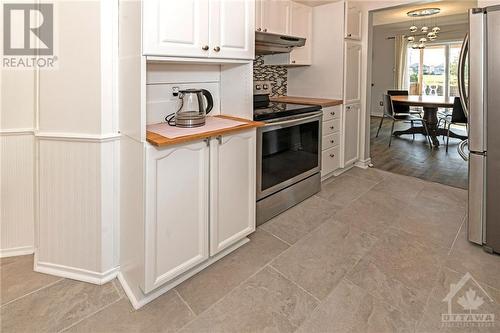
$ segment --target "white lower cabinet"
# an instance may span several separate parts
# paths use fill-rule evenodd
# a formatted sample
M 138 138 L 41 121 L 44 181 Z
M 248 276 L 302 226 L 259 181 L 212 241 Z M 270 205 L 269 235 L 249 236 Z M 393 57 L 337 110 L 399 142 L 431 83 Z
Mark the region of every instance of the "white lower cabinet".
M 255 193 L 256 137 L 255 130 L 238 133 L 176 146 L 171 148 L 159 149 L 148 145 L 146 164 L 146 208 L 144 277 L 143 292 L 148 293 L 204 262 L 209 258 L 237 242 L 255 230 Z
M 359 145 L 360 123 L 360 113 L 361 111 L 359 103 L 344 106 L 345 107 L 343 121 L 343 148 L 342 167 L 346 167 L 350 166 L 356 162 L 359 158 Z
M 322 159 L 321 174 L 322 178 L 327 178 L 336 170 L 340 168 L 341 154 L 342 117 L 342 105 L 327 107 L 323 108 L 322 140 Z
M 256 183 L 255 177 L 256 171 L 256 142 L 255 131 L 238 133 L 228 136 L 222 136 L 211 140 L 211 155 L 210 200 L 211 204 L 210 217 L 210 255 L 214 255 L 256 230 L 255 229 Z

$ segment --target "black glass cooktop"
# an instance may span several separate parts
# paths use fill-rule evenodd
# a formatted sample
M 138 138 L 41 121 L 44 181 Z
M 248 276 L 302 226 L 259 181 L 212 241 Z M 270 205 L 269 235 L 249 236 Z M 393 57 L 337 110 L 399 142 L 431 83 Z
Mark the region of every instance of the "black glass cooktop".
M 312 105 L 290 104 L 284 103 L 270 102 L 267 107 L 257 108 L 254 109 L 254 121 L 262 121 L 279 118 L 291 116 L 320 110 L 322 106 Z

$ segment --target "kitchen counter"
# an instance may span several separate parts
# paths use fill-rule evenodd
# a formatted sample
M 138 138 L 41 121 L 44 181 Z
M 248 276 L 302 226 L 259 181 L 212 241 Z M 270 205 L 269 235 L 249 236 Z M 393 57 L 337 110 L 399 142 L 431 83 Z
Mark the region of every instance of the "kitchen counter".
M 319 105 L 325 107 L 335 106 L 343 104 L 342 100 L 333 99 L 317 98 L 302 97 L 290 96 L 282 96 L 278 97 L 271 97 L 270 101 L 275 102 L 295 104 L 314 105 Z
M 200 130 L 184 136 L 180 136 L 173 138 L 167 137 L 160 134 L 149 131 L 146 132 L 146 140 L 151 144 L 157 147 L 161 147 L 207 138 L 226 134 L 249 129 L 263 126 L 263 123 L 240 118 L 223 115 L 219 115 L 212 118 L 218 118 L 232 120 L 242 123 L 234 126 L 215 130 L 204 130 L 202 126 L 195 129 Z M 166 122 L 163 126 L 169 126 Z

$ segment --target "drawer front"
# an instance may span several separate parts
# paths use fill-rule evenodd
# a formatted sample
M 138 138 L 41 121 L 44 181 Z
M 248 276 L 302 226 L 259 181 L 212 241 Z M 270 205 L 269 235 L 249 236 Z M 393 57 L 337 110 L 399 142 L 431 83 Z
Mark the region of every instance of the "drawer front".
M 327 107 L 323 108 L 323 120 L 326 121 L 340 118 L 341 113 L 342 109 L 342 105 L 338 105 L 338 106 Z
M 333 147 L 339 145 L 340 141 L 340 132 L 337 132 L 332 134 L 323 136 L 322 139 L 322 150 L 325 150 Z
M 324 121 L 322 127 L 322 135 L 324 136 L 332 134 L 339 131 L 341 127 L 341 123 L 340 119 L 334 119 L 332 120 Z
M 326 175 L 330 173 L 339 168 L 340 164 L 340 148 L 341 147 L 337 146 L 323 151 L 322 154 L 322 170 L 321 172 L 322 176 Z

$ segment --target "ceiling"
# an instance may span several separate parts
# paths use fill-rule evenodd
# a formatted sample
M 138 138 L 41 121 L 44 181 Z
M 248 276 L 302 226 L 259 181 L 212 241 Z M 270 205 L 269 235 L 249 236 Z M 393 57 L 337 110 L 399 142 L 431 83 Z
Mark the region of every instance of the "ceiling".
M 436 7 L 441 9 L 440 13 L 427 18 L 433 17 L 431 19 L 438 18 L 439 25 L 459 23 L 463 23 L 467 21 L 467 12 L 469 8 L 477 7 L 477 1 L 464 0 L 456 1 L 442 0 L 444 1 L 439 1 L 427 2 L 423 4 L 415 5 L 402 6 L 395 8 L 378 11 L 373 13 L 373 25 L 381 25 L 407 22 L 411 22 L 414 20 L 406 15 L 407 12 L 416 9 L 430 7 Z
M 340 0 L 293 0 L 296 2 L 300 3 L 313 7 L 335 2 L 342 1 Z

